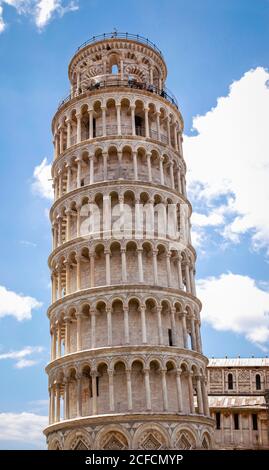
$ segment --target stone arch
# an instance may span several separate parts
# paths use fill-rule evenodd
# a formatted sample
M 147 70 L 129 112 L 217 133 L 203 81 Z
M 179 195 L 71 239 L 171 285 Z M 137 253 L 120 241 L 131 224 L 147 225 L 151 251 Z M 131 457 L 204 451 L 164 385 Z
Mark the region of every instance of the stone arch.
M 124 318 L 123 301 L 119 296 L 115 296 L 111 302 L 112 306 L 111 315 L 112 313 L 112 345 L 116 346 L 124 344 Z
M 212 440 L 210 434 L 206 431 L 205 430 L 201 437 L 201 449 L 207 450 L 212 448 Z
M 151 423 L 149 424 L 144 424 L 138 427 L 134 435 L 133 440 L 133 446 L 132 444 L 133 449 L 150 450 L 157 450 L 168 449 L 170 446 L 170 441 L 169 436 L 167 432 L 164 427 L 156 423 Z
M 82 429 L 78 430 L 74 430 L 70 432 L 65 440 L 64 447 L 65 450 L 88 450 L 92 448 L 92 440 L 88 432 Z
M 168 358 L 165 360 L 166 378 L 167 393 L 168 401 L 168 411 L 173 412 L 178 409 L 178 405 L 177 384 L 176 379 L 178 371 L 176 362 L 174 358 Z
M 146 307 L 146 328 L 148 332 L 149 332 L 147 340 L 149 344 L 158 344 L 159 340 L 158 322 L 157 317 L 158 302 L 151 294 L 144 299 L 144 303 Z
M 174 449 L 190 450 L 195 449 L 197 446 L 197 441 L 196 432 L 192 428 L 191 426 L 179 425 L 180 426 L 176 427 L 173 433 L 172 438 L 172 444 Z
M 119 425 L 110 425 L 102 428 L 97 435 L 95 442 L 95 448 L 101 450 L 124 450 L 130 448 L 130 439 L 129 435 L 126 430 Z
M 126 376 L 127 362 L 122 358 L 116 358 L 111 364 L 111 369 L 113 370 L 114 384 L 114 389 L 115 411 L 118 413 L 122 412 L 126 412 L 128 408 L 127 383 L 127 374 Z
M 58 436 L 56 436 L 49 440 L 48 446 L 48 450 L 62 450 L 62 445 Z
M 107 329 L 107 313 L 108 303 L 106 299 L 102 298 L 101 298 L 96 301 L 95 309 L 96 315 L 96 323 L 95 327 L 96 331 L 96 347 L 102 347 L 106 345 L 107 345 L 107 343 L 108 339 L 106 335 Z
M 132 398 L 133 410 L 139 412 L 142 408 L 142 410 L 146 408 L 146 399 L 145 378 L 144 374 L 145 364 L 145 360 L 143 356 L 138 355 L 132 358 L 130 362 L 131 375 L 132 391 Z

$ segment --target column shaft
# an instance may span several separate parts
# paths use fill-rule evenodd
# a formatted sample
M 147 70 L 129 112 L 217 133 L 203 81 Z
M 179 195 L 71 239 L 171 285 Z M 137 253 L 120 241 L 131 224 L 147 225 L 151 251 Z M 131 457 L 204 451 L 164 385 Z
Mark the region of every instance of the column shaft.
M 132 409 L 132 391 L 131 374 L 131 370 L 127 369 L 126 371 L 127 381 L 127 388 L 128 406 L 128 410 L 131 411 Z
M 144 372 L 145 387 L 146 395 L 146 406 L 147 410 L 151 410 L 151 395 L 150 386 L 149 375 L 149 371 L 147 368 Z
M 182 392 L 181 379 L 181 375 L 180 371 L 177 371 L 176 379 L 177 391 L 178 407 L 178 411 L 181 412 L 182 412 L 183 408 L 182 401 Z
M 111 309 L 109 308 L 106 309 L 107 315 L 107 332 L 108 342 L 108 346 L 112 346 L 112 320 Z
M 130 341 L 129 336 L 129 311 L 128 306 L 127 306 L 123 308 L 124 312 L 124 329 L 125 343 L 128 344 L 129 344 Z
M 158 328 L 159 344 L 162 345 L 163 343 L 163 338 L 162 321 L 161 315 L 162 309 L 162 307 L 157 307 L 157 320 Z
M 165 370 L 161 370 L 162 378 L 162 387 L 163 403 L 163 407 L 164 411 L 167 411 L 168 409 L 168 401 L 167 390 L 166 375 L 167 371 Z
M 92 378 L 92 411 L 93 415 L 96 415 L 97 413 L 97 386 L 96 382 L 97 376 L 96 372 L 94 372 L 91 374 Z
M 109 383 L 109 397 L 110 411 L 113 412 L 115 411 L 114 396 L 114 371 L 108 371 Z
M 146 307 L 142 305 L 143 306 L 140 306 L 141 317 L 142 333 L 142 342 L 143 344 L 147 343 L 147 339 L 146 322 L 146 318 L 145 311 Z
M 190 413 L 193 414 L 195 413 L 194 403 L 193 390 L 192 373 L 189 373 L 188 376 L 188 383 L 189 395 L 190 409 Z

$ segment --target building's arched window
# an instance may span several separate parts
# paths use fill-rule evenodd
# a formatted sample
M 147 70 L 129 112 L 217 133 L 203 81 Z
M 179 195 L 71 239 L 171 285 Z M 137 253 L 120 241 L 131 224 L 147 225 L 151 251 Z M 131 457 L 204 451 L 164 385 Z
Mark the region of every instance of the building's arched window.
M 119 65 L 116 64 L 112 65 L 111 72 L 111 73 L 116 75 L 117 73 L 118 75 L 118 66 Z
M 255 380 L 256 382 L 256 390 L 261 390 L 261 378 L 260 374 L 256 374 Z
M 228 375 L 228 390 L 233 390 L 234 386 L 233 375 L 234 374 L 230 373 Z

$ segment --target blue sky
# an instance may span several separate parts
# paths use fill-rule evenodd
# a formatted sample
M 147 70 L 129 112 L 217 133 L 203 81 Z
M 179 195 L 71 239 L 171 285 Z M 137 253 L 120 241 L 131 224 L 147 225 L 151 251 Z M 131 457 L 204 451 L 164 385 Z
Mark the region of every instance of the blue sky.
M 198 290 L 204 304 L 203 343 L 204 351 L 208 356 L 267 355 L 269 332 L 268 242 L 269 238 L 268 202 L 269 158 L 268 125 L 269 119 L 268 54 L 269 32 L 269 0 L 263 0 L 165 0 L 109 1 L 89 0 L 66 1 L 44 0 L 0 0 L 0 94 L 1 124 L 0 143 L 2 208 L 1 212 L 0 329 L 0 365 L 2 378 L 0 404 L 0 448 L 39 448 L 45 444 L 39 430 L 46 423 L 47 403 L 47 379 L 43 369 L 49 357 L 49 332 L 46 309 L 50 301 L 49 273 L 47 267 L 47 258 L 50 251 L 50 227 L 46 213 L 50 203 L 47 176 L 52 155 L 50 123 L 59 100 L 69 93 L 67 74 L 68 62 L 77 47 L 93 35 L 117 29 L 149 37 L 164 53 L 168 68 L 167 85 L 177 97 L 185 122 L 184 152 L 188 168 L 189 196 L 193 203 L 193 238 L 198 254 L 197 270 Z

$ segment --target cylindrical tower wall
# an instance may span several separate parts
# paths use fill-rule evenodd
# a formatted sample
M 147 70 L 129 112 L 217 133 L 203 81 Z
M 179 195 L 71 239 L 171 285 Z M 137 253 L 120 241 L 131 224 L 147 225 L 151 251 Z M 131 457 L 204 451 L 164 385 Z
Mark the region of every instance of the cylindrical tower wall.
M 183 121 L 175 99 L 165 88 L 166 66 L 160 50 L 139 38 L 119 37 L 103 37 L 84 45 L 74 56 L 68 68 L 72 94 L 61 103 L 53 119 L 54 157 L 52 172 L 55 199 L 50 212 L 52 226 L 53 248 L 49 260 L 52 284 L 52 301 L 48 311 L 51 336 L 51 360 L 46 369 L 49 377 L 49 425 L 45 431 L 49 448 L 78 449 L 88 448 L 113 449 L 208 448 L 212 446 L 212 421 L 209 416 L 205 371 L 207 360 L 202 353 L 200 330 L 201 304 L 195 294 L 195 251 L 191 244 L 190 231 L 191 206 L 187 198 L 185 177 L 186 167 L 182 151 Z

